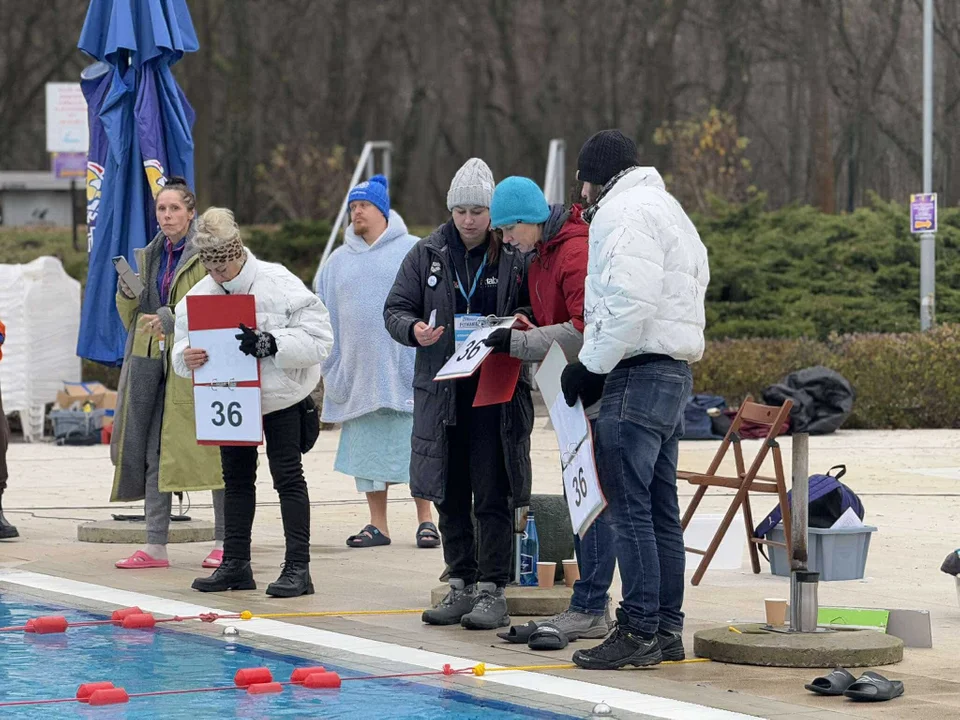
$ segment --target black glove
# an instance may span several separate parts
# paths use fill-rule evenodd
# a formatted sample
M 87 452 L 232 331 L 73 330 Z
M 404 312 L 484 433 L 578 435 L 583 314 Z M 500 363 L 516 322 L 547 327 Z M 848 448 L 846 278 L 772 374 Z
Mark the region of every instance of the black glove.
M 561 377 L 561 386 L 565 401 L 570 407 L 574 406 L 578 397 L 582 400 L 584 408 L 590 407 L 602 397 L 606 375 L 596 374 L 589 370 L 579 361 L 566 366 Z
M 492 347 L 494 353 L 509 353 L 511 345 L 511 336 L 512 330 L 508 328 L 498 328 L 491 333 L 483 342 L 488 347 Z
M 254 330 L 241 323 L 238 328 L 242 331 L 234 337 L 240 341 L 240 350 L 246 355 L 258 358 L 264 358 L 275 355 L 278 351 L 276 340 L 269 332 Z
M 537 323 L 532 307 L 528 306 L 517 308 L 514 313 L 516 315 L 521 315 L 525 317 L 532 325 L 537 326 Z

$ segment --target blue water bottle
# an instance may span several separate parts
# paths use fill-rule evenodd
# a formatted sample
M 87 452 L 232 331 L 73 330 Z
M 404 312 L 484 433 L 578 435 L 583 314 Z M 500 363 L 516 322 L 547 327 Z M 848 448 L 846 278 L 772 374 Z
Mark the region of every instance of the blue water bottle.
M 528 511 L 527 524 L 520 543 L 520 586 L 534 586 L 538 585 L 537 566 L 539 559 L 539 543 L 533 511 Z

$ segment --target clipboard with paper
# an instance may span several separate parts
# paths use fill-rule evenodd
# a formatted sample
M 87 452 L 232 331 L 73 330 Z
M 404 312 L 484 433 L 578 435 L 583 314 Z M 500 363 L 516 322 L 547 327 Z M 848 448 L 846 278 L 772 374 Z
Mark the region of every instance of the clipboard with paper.
M 594 454 L 594 447 L 591 429 L 582 404 L 579 399 L 573 407 L 568 406 L 564 400 L 560 384 L 560 378 L 567 361 L 560 346 L 554 341 L 535 378 L 549 407 L 549 414 L 558 440 L 564 488 L 572 525 L 575 532 L 582 538 L 593 522 L 605 508 L 607 503 L 599 483 Z

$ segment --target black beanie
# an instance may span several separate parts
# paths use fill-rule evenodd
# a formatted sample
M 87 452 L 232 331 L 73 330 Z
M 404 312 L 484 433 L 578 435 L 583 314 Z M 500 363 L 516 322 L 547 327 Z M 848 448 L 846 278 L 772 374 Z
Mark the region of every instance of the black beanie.
M 581 148 L 578 159 L 578 179 L 582 182 L 603 186 L 619 173 L 638 164 L 638 151 L 634 142 L 617 130 L 602 130 L 590 137 Z

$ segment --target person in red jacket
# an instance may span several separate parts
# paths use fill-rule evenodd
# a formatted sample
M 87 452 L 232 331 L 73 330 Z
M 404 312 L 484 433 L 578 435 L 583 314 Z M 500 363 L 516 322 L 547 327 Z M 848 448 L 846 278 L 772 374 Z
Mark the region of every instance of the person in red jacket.
M 2 498 L 8 478 L 8 471 L 6 461 L 6 456 L 9 439 L 9 430 L 2 405 L 2 393 L 0 393 L 0 539 L 11 539 L 19 536 L 18 529 L 6 521 L 2 509 Z M 0 321 L 0 359 L 2 359 L 2 348 L 5 338 L 6 330 L 4 324 Z
M 537 327 L 524 331 L 497 329 L 484 342 L 496 352 L 508 352 L 511 356 L 530 362 L 541 362 L 556 340 L 570 363 L 576 360 L 583 343 L 583 321 L 584 285 L 587 272 L 589 227 L 581 217 L 582 207 L 576 203 L 568 209 L 561 205 L 548 206 L 543 193 L 533 180 L 521 177 L 508 177 L 496 186 L 490 208 L 491 226 L 502 232 L 504 242 L 525 253 L 535 252 L 528 274 L 533 320 Z M 608 609 L 608 594 L 616 563 L 614 534 L 603 512 L 581 540 L 574 536 L 581 579 L 576 582 L 569 609 L 541 624 L 552 624 L 569 639 L 606 637 L 612 625 Z M 586 410 L 591 422 L 599 412 L 598 403 Z

